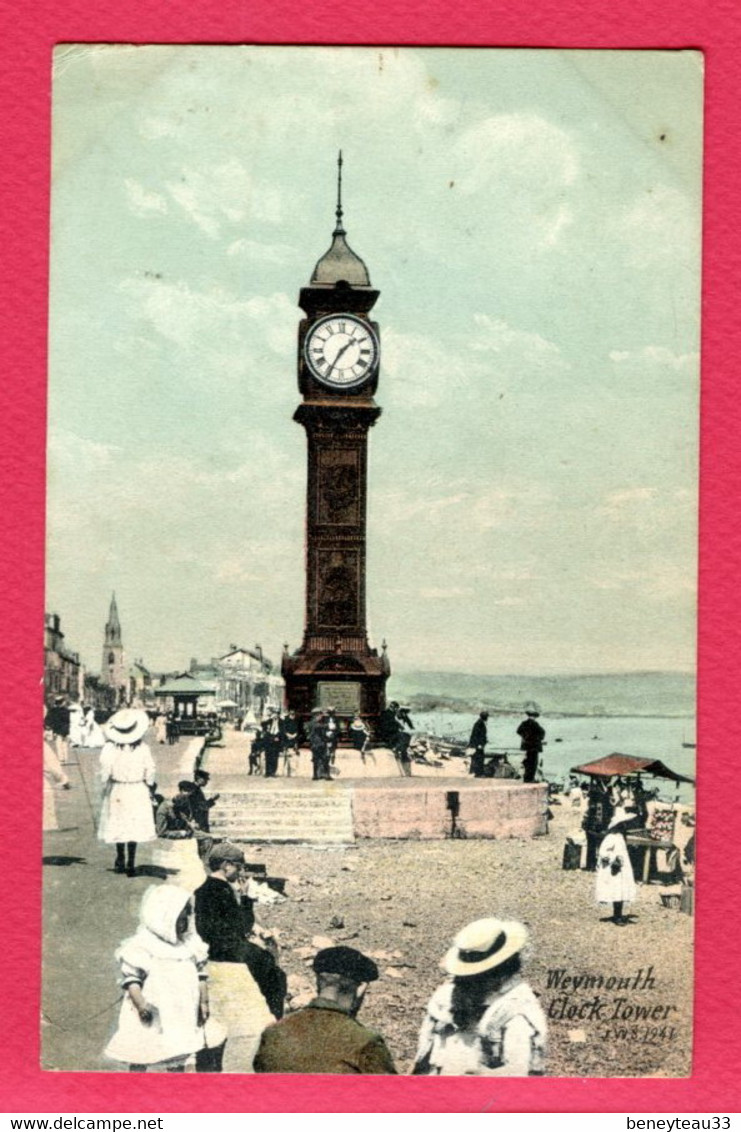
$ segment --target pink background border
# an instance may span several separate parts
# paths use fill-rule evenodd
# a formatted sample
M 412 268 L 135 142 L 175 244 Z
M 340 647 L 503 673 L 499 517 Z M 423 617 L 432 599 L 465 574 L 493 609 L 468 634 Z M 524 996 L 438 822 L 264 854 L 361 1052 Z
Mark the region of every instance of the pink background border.
M 739 646 L 738 586 L 740 527 L 737 511 L 741 466 L 735 372 L 741 332 L 735 304 L 739 292 L 740 36 L 741 16 L 732 3 L 710 5 L 704 0 L 540 0 L 498 0 L 482 9 L 479 0 L 427 0 L 423 6 L 391 0 L 363 7 L 332 0 L 262 0 L 249 6 L 230 0 L 194 0 L 178 5 L 128 0 L 110 6 L 102 0 L 38 0 L 26 7 L 0 0 L 4 22 L 2 170 L 0 174 L 2 249 L 0 329 L 6 386 L 0 453 L 3 516 L 9 518 L 4 537 L 0 623 L 4 626 L 6 771 L 3 834 L 2 938 L 5 963 L 1 1109 L 6 1112 L 377 1111 L 736 1111 L 741 1030 L 737 1006 L 739 978 L 737 852 L 726 828 L 733 821 L 735 734 L 728 719 L 736 706 Z M 701 48 L 706 58 L 706 119 L 700 647 L 700 843 L 694 1076 L 687 1080 L 539 1080 L 319 1078 L 180 1078 L 176 1092 L 165 1076 L 131 1079 L 122 1074 L 43 1074 L 38 1068 L 40 823 L 38 819 L 40 754 L 35 722 L 42 711 L 42 649 L 48 197 L 51 51 L 56 42 L 320 43 L 639 48 Z

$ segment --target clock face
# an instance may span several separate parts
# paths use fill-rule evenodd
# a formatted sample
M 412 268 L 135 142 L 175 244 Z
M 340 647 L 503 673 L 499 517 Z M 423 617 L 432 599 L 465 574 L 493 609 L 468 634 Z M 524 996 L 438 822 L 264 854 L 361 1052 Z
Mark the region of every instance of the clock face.
M 344 388 L 352 387 L 363 382 L 378 364 L 379 352 L 378 339 L 370 326 L 352 315 L 338 314 L 322 318 L 313 326 L 305 341 L 304 354 L 308 367 L 317 379 L 328 386 Z

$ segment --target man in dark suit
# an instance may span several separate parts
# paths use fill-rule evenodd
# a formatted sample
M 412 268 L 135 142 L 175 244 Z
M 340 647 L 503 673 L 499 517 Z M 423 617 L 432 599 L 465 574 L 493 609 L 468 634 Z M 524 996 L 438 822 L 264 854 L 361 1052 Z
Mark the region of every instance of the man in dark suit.
M 329 758 L 327 752 L 325 717 L 321 709 L 316 707 L 311 710 L 311 717 L 306 729 L 307 738 L 310 746 L 314 780 L 331 779 Z
M 470 774 L 476 777 L 484 777 L 484 758 L 485 748 L 488 741 L 486 722 L 489 716 L 488 711 L 482 711 L 473 726 L 469 741 L 469 747 L 474 749 L 470 765 Z
M 317 953 L 313 965 L 317 980 L 317 996 L 305 1007 L 264 1030 L 254 1065 L 255 1073 L 395 1074 L 396 1070 L 390 1053 L 381 1035 L 359 1023 L 356 1018 L 369 983 L 378 979 L 378 968 L 374 962 L 355 949 L 344 947 L 331 947 Z
M 64 696 L 59 695 L 54 698 L 53 706 L 48 709 L 44 721 L 44 728 L 53 734 L 56 753 L 60 763 L 65 765 L 69 760 L 70 712 Z
M 397 701 L 391 701 L 385 709 L 380 713 L 377 731 L 377 741 L 380 745 L 391 749 L 395 755 L 401 772 L 405 776 L 411 776 L 411 762 L 409 751 L 411 736 L 406 729 L 413 732 L 414 726 L 409 714 L 409 710 L 400 706 Z
M 539 756 L 542 751 L 545 732 L 541 725 L 537 722 L 539 711 L 538 706 L 531 701 L 526 704 L 524 709 L 526 717 L 517 729 L 517 733 L 521 739 L 521 749 L 525 754 L 522 766 L 524 783 L 530 783 L 534 782 L 539 760 Z
M 300 727 L 300 723 L 298 718 L 294 709 L 289 709 L 284 717 L 282 717 L 280 723 L 281 741 L 284 746 L 294 747 L 298 746 Z
M 263 723 L 263 746 L 265 758 L 265 778 L 277 776 L 279 758 L 281 747 L 281 725 L 278 709 L 270 708 L 268 720 Z

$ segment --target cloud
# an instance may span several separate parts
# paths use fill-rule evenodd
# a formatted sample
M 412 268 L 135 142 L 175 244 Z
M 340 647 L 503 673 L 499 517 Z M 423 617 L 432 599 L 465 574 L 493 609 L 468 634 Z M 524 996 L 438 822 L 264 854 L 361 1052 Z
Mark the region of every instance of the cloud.
M 208 237 L 215 238 L 220 237 L 224 225 L 238 225 L 243 228 L 248 221 L 279 225 L 283 216 L 283 193 L 278 186 L 256 181 L 236 157 L 211 167 L 206 171 L 188 166 L 181 169 L 179 179 L 167 181 L 165 186 L 171 197 Z
M 469 501 L 469 493 L 465 491 L 444 495 L 423 494 L 418 490 L 396 490 L 391 492 L 377 493 L 379 514 L 384 514 L 384 523 L 405 524 L 414 518 L 423 517 L 427 523 L 448 523 L 451 512 L 457 516 L 458 510 Z
M 178 126 L 174 119 L 159 115 L 150 115 L 143 119 L 139 124 L 139 131 L 142 137 L 148 140 L 157 140 L 164 137 L 173 137 L 178 135 Z
M 511 113 L 493 115 L 465 130 L 454 147 L 454 155 L 461 168 L 458 178 L 459 190 L 470 195 L 493 183 L 520 180 L 533 184 L 540 182 L 545 187 L 567 187 L 573 185 L 578 176 L 580 166 L 574 142 L 567 132 L 535 113 Z
M 650 557 L 651 551 L 661 540 L 685 544 L 696 518 L 697 502 L 696 493 L 685 489 L 675 490 L 661 490 L 657 487 L 646 485 L 637 485 L 609 492 L 594 512 L 597 519 L 629 529 L 640 535 L 642 540 L 636 552 L 644 558 Z
M 465 197 L 477 197 L 480 203 L 490 202 L 509 231 L 527 235 L 529 241 L 541 250 L 551 249 L 559 244 L 564 233 L 574 222 L 574 212 L 568 201 L 580 177 L 581 161 L 574 137 L 565 130 L 533 112 L 495 114 L 469 127 L 459 136 L 451 151 L 451 178 L 457 191 Z
M 471 359 L 469 343 L 464 340 L 459 347 L 424 335 L 401 333 L 390 327 L 384 330 L 382 349 L 382 364 L 384 372 L 394 380 L 394 397 L 398 404 L 429 408 L 439 407 L 447 398 L 465 395 L 465 391 L 485 369 L 479 360 Z
M 674 272 L 684 269 L 693 272 L 701 230 L 700 212 L 683 192 L 675 188 L 657 184 L 643 193 L 622 211 L 608 226 L 624 246 L 627 263 L 633 267 L 644 269 L 664 263 L 672 264 Z
M 608 564 L 604 564 L 598 575 L 587 576 L 586 582 L 595 590 L 629 594 L 634 599 L 642 599 L 654 602 L 673 601 L 695 595 L 696 591 L 696 582 L 694 574 L 683 566 L 666 559 L 648 561 L 643 569 L 631 569 L 613 568 Z
M 225 559 L 219 562 L 215 575 L 215 581 L 228 584 L 251 582 L 265 583 L 266 579 L 264 574 L 259 574 L 250 570 L 243 557 Z
M 470 340 L 471 348 L 478 352 L 492 351 L 497 354 L 515 355 L 519 359 L 526 357 L 530 368 L 538 370 L 568 369 L 569 365 L 562 356 L 559 346 L 537 334 L 513 328 L 504 320 L 493 318 L 486 314 L 478 313 L 473 316 L 476 329 Z
M 515 514 L 517 509 L 515 492 L 502 488 L 486 491 L 475 500 L 470 510 L 472 524 L 478 531 L 486 531 L 500 527 Z
M 649 345 L 638 351 L 622 350 L 614 350 L 610 352 L 609 359 L 617 365 L 625 363 L 646 363 L 658 367 L 664 367 L 676 371 L 688 370 L 696 373 L 699 363 L 699 353 L 695 351 L 678 354 L 665 346 L 657 345 Z
M 543 222 L 543 231 L 542 236 L 544 245 L 551 247 L 558 243 L 561 232 L 574 222 L 574 215 L 573 210 L 568 206 L 563 204 L 556 210 L 555 215 L 551 215 L 548 220 Z
M 505 321 L 480 312 L 473 316 L 474 327 L 447 340 L 426 335 L 401 333 L 390 327 L 383 332 L 383 372 L 394 380 L 394 398 L 397 404 L 430 409 L 438 408 L 451 400 L 462 403 L 472 389 L 480 389 L 482 384 L 496 379 L 500 387 L 513 376 L 521 389 L 527 377 L 571 368 L 556 345 L 539 335 L 512 327 Z
M 619 512 L 625 507 L 655 500 L 658 494 L 656 487 L 638 486 L 612 492 L 605 498 L 603 510 L 608 511 Z
M 259 295 L 242 298 L 218 286 L 204 291 L 192 288 L 185 282 L 173 282 L 143 277 L 129 277 L 119 285 L 122 292 L 129 296 L 139 317 L 145 320 L 159 336 L 184 348 L 204 344 L 222 351 L 225 343 L 245 343 L 247 338 L 257 344 L 263 341 L 270 351 L 281 357 L 290 356 L 295 348 L 295 304 L 280 292 L 265 296 Z
M 168 212 L 168 204 L 165 198 L 158 193 L 146 190 L 139 182 L 127 177 L 124 184 L 132 211 L 136 215 L 144 217 L 154 214 L 163 214 Z
M 446 600 L 457 597 L 470 595 L 473 591 L 468 587 L 451 586 L 445 587 L 425 586 L 427 587 L 420 587 L 418 591 L 420 598 L 431 600 Z
M 113 464 L 122 448 L 116 445 L 97 442 L 73 433 L 66 429 L 50 427 L 49 436 L 49 458 L 52 469 L 63 465 L 77 470 L 79 476 L 95 473 Z
M 425 483 L 414 481 L 407 487 L 376 493 L 378 513 L 384 515 L 383 524 L 402 524 L 405 528 L 422 519 L 426 527 L 433 525 L 452 529 L 461 542 L 477 538 L 516 519 L 527 526 L 531 523 L 540 524 L 544 511 L 554 506 L 551 490 L 532 484 L 503 485 L 493 488 L 478 481 L 470 482 L 463 480 L 436 483 L 429 480 Z M 529 567 L 499 567 L 496 572 L 487 566 L 474 564 L 473 569 L 500 580 L 524 580 L 532 577 Z M 463 553 L 459 547 L 455 554 Z M 478 551 L 474 550 L 473 559 Z
M 268 244 L 244 238 L 240 238 L 229 245 L 226 250 L 228 256 L 238 256 L 251 262 L 283 265 L 295 261 L 296 257 L 295 249 L 286 244 Z
M 321 102 L 332 107 L 331 121 L 339 126 L 350 120 L 357 127 L 359 107 L 364 112 L 372 102 L 374 122 L 382 127 L 385 122 L 397 129 L 407 123 L 416 131 L 428 131 L 430 126 L 444 128 L 456 118 L 460 105 L 458 101 L 440 93 L 439 84 L 434 75 L 435 52 L 414 52 L 392 48 L 380 48 L 374 51 L 360 48 L 325 51 L 314 49 L 310 55 L 302 48 L 302 63 L 307 62 L 318 71 L 317 78 L 326 97 Z M 319 134 L 326 134 L 327 121 L 319 123 Z M 295 103 L 290 110 L 295 120 Z M 283 59 L 284 63 L 290 60 L 288 53 Z

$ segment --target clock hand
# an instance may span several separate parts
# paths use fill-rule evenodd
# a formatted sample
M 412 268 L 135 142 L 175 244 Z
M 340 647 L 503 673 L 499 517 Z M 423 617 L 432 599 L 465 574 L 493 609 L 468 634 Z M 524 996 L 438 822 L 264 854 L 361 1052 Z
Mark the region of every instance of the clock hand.
M 342 356 L 351 345 L 357 341 L 353 338 L 350 338 L 341 348 L 338 352 L 332 364 L 329 368 L 328 373 L 335 367 Z

